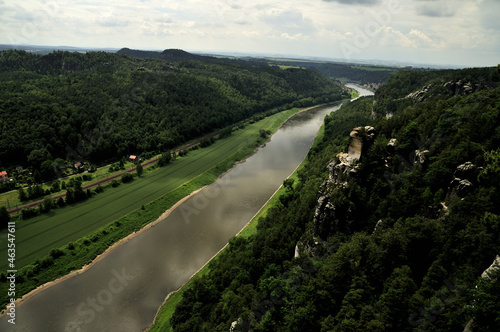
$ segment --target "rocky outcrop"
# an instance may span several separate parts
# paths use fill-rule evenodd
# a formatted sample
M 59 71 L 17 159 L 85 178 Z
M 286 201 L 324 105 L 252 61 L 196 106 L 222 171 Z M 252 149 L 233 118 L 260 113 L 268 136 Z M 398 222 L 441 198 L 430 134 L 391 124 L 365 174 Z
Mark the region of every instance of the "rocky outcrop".
M 383 225 L 383 221 L 381 220 L 379 220 L 376 224 L 372 233 L 372 235 L 376 233 L 377 229 L 381 229 Z
M 360 161 L 363 150 L 364 149 L 366 150 L 368 143 L 372 142 L 375 136 L 375 129 L 369 125 L 365 127 L 358 127 L 353 129 L 350 134 L 350 138 L 348 152 L 348 159 L 353 162 Z
M 470 162 L 467 162 L 458 166 L 454 173 L 454 178 L 451 182 L 448 189 L 448 195 L 456 194 L 458 197 L 463 198 L 469 194 L 474 188 L 477 179 L 478 169 L 475 165 Z
M 405 98 L 415 100 L 413 101 L 424 102 L 427 97 L 427 95 L 432 86 L 433 85 L 427 85 L 429 86 L 424 86 L 422 89 L 411 93 L 406 96 Z
M 338 154 L 335 159 L 331 161 L 327 167 L 329 173 L 329 177 L 321 186 L 317 201 L 313 223 L 313 228 L 314 236 L 322 239 L 326 239 L 338 230 L 344 230 L 350 226 L 350 220 L 351 208 L 350 204 L 336 200 L 338 197 L 332 195 L 333 191 L 337 193 L 347 187 L 350 181 L 356 178 L 356 174 L 359 168 L 358 163 L 362 161 L 363 157 L 371 143 L 375 137 L 375 128 L 367 126 L 354 128 L 350 134 L 350 138 L 348 152 Z
M 349 136 L 349 144 L 347 153 L 340 153 L 328 164 L 327 169 L 329 174 L 327 180 L 321 185 L 318 195 L 313 222 L 312 232 L 306 235 L 297 243 L 294 256 L 298 257 L 304 254 L 316 256 L 320 251 L 321 253 L 325 244 L 324 240 L 328 239 L 331 235 L 340 230 L 345 231 L 351 228 L 353 207 L 349 200 L 340 198 L 351 181 L 355 181 L 360 164 L 369 147 L 374 140 L 376 135 L 374 127 L 367 126 L 365 127 L 357 127 L 352 130 Z
M 430 151 L 428 150 L 415 150 L 415 152 L 413 155 L 413 159 L 412 161 L 414 165 L 421 165 L 425 164 L 429 157 L 430 153 Z
M 461 80 L 454 82 L 455 81 L 450 81 L 446 83 L 443 85 L 447 90 L 455 95 L 466 95 L 483 90 L 488 89 L 489 89 L 489 87 L 479 82 L 475 83 L 469 82 L 464 82 Z

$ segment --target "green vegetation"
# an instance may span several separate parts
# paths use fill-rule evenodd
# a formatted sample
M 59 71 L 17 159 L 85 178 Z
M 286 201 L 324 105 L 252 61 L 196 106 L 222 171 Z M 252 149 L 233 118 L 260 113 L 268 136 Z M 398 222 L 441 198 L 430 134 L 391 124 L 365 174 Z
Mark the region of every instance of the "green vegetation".
M 170 320 L 185 291 L 193 287 L 194 283 L 199 282 L 201 278 L 207 274 L 210 270 L 210 262 L 198 272 L 184 285 L 178 290 L 170 294 L 161 307 L 149 332 L 160 331 L 172 331 L 172 327 L 170 324 Z M 298 181 L 298 172 L 301 171 L 306 164 L 304 160 L 297 168 L 294 172 L 275 193 L 237 236 L 246 239 L 251 237 L 257 233 L 257 226 L 260 219 L 265 217 L 271 208 L 280 202 L 280 197 L 287 194 L 292 188 L 295 181 Z M 316 138 L 312 145 L 315 150 L 323 139 L 324 135 L 324 125 L 320 129 Z M 216 255 L 213 260 L 218 259 Z
M 500 90 L 495 68 L 444 72 L 443 83 L 435 72 L 399 73 L 375 97 L 375 101 L 395 105 L 390 119 L 383 114 L 372 120 L 373 99 L 365 97 L 351 103 L 326 118 L 324 139 L 309 153 L 305 166 L 299 171 L 295 181 L 286 183 L 284 192 L 248 236 L 233 237 L 226 249 L 209 264 L 209 270 L 185 288 L 168 323 L 162 314 L 154 330 L 193 331 L 228 331 L 233 323 L 234 330 L 281 331 L 460 331 L 471 320 L 475 331 L 495 331 L 500 328 L 498 320 L 498 268 L 492 270 L 488 279 L 479 278 L 500 251 L 500 193 L 498 185 L 500 166 Z M 339 152 L 346 152 L 352 127 L 374 125 L 376 136 L 372 139 L 365 137 L 362 158 L 354 172 L 329 173 L 327 166 Z M 450 80 L 449 74 L 465 83 L 476 76 L 483 83 L 472 90 L 457 88 L 450 94 L 444 85 Z M 427 89 L 426 98 L 416 98 L 408 94 Z M 316 234 L 320 220 L 327 232 Z M 300 258 L 293 258 L 297 244 L 301 250 Z M 328 211 L 326 202 L 335 213 L 321 219 Z M 401 90 L 396 99 L 386 94 Z M 402 85 L 409 76 L 412 81 Z M 322 199 L 318 204 L 318 192 Z
M 295 113 L 300 109 L 292 109 L 268 117 L 248 125 L 243 130 L 239 130 L 206 148 L 191 151 L 188 156 L 179 158 L 167 166 L 145 174 L 141 178 L 119 186 L 114 189 L 109 188 L 94 198 L 28 220 L 17 221 L 16 230 L 16 266 L 19 270 L 16 281 L 18 282 L 16 293 L 20 296 L 46 282 L 53 280 L 87 264 L 114 243 L 158 218 L 162 213 L 188 194 L 214 181 L 237 162 L 252 154 L 256 147 L 266 141 L 259 135 L 260 129 L 275 132 L 287 118 Z M 0 248 L 7 248 L 5 235 L 0 240 Z M 49 253 L 54 249 L 62 251 L 55 257 Z M 6 249 L 2 249 L 2 256 L 6 256 Z M 0 274 L 0 279 L 5 278 L 5 274 Z M 3 296 L 2 304 L 8 299 Z
M 308 70 L 288 69 L 284 70 L 242 61 L 230 62 L 224 61 L 214 62 L 207 57 L 195 56 L 179 50 L 164 52 L 164 58 L 139 59 L 119 54 L 92 52 L 84 54 L 58 51 L 42 56 L 20 51 L 10 50 L 0 52 L 0 88 L 2 92 L 0 103 L 0 158 L 10 177 L 14 177 L 19 184 L 47 181 L 66 175 L 69 168 L 81 168 L 77 163 L 86 162 L 87 166 L 119 161 L 130 154 L 160 154 L 191 140 L 270 110 L 275 112 L 294 107 L 304 107 L 342 99 L 340 87 L 321 75 Z M 1 191 L 10 190 L 13 184 L 0 184 Z
M 339 80 L 344 83 L 349 82 L 356 82 L 361 84 L 372 83 L 385 83 L 392 74 L 404 68 L 398 67 L 378 66 L 366 65 L 359 65 L 321 61 L 308 61 L 297 59 L 267 59 L 271 65 L 275 65 L 281 68 L 297 67 L 300 68 L 307 68 L 320 73 L 334 80 Z

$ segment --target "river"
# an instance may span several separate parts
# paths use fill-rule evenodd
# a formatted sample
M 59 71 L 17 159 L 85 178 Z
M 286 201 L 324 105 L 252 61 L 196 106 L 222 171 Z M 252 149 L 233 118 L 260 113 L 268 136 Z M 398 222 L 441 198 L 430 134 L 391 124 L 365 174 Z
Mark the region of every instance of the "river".
M 336 110 L 340 106 L 325 106 L 297 114 L 287 121 L 272 137 L 270 141 L 244 162 L 238 165 L 212 185 L 205 188 L 182 203 L 167 217 L 154 226 L 144 230 L 128 241 L 118 245 L 86 271 L 50 286 L 28 298 L 16 308 L 16 327 L 7 322 L 8 316 L 0 318 L 0 331 L 124 331 L 142 331 L 152 322 L 155 314 L 167 295 L 181 286 L 235 235 L 239 232 L 302 161 L 309 149 L 326 114 Z M 373 94 L 369 91 L 354 87 L 364 95 Z

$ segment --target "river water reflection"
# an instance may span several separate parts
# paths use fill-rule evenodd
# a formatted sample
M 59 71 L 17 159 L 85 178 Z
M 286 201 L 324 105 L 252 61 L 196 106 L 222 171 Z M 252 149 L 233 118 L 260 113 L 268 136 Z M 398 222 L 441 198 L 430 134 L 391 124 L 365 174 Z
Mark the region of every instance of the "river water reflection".
M 156 312 L 168 293 L 177 289 L 184 283 L 234 236 L 252 217 L 305 157 L 326 114 L 336 110 L 339 106 L 328 106 L 301 113 L 290 119 L 272 138 L 268 143 L 245 161 L 238 165 L 212 185 L 204 189 L 184 202 L 165 219 L 112 250 L 92 267 L 83 273 L 56 284 L 33 296 L 17 307 L 15 327 L 7 323 L 8 316 L 0 318 L 0 331 L 142 331 L 151 323 Z

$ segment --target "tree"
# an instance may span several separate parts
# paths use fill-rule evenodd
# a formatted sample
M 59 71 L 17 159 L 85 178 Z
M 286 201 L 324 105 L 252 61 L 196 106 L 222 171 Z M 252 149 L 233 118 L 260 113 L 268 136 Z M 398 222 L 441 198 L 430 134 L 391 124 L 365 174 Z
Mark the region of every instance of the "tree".
M 471 305 L 467 307 L 467 311 L 473 320 L 473 324 L 474 330 L 487 331 L 498 331 L 500 328 L 500 310 L 498 305 L 500 298 L 500 265 L 496 263 L 488 271 L 485 277 L 479 278 L 475 287 L 470 290 L 469 293 L 470 301 Z
M 40 211 L 45 213 L 49 212 L 51 210 L 53 206 L 53 202 L 51 198 L 49 197 L 45 197 L 42 206 L 42 210 Z
M 133 175 L 131 173 L 125 172 L 124 172 L 121 177 L 122 182 L 125 183 L 131 182 L 133 179 Z M 114 186 L 113 182 L 112 185 L 113 186 Z
M 27 200 L 29 198 L 26 195 L 25 191 L 22 188 L 18 190 L 19 200 L 22 202 Z
M 143 168 L 140 162 L 139 162 L 136 167 L 136 171 L 138 176 L 140 177 L 143 173 Z
M 163 166 L 168 164 L 172 160 L 172 156 L 170 152 L 171 151 L 163 153 L 162 154 L 158 160 L 158 166 L 162 167 Z
M 5 206 L 1 206 L 3 207 L 0 207 L 0 228 L 6 228 L 8 225 L 9 220 L 10 222 L 10 216 Z

